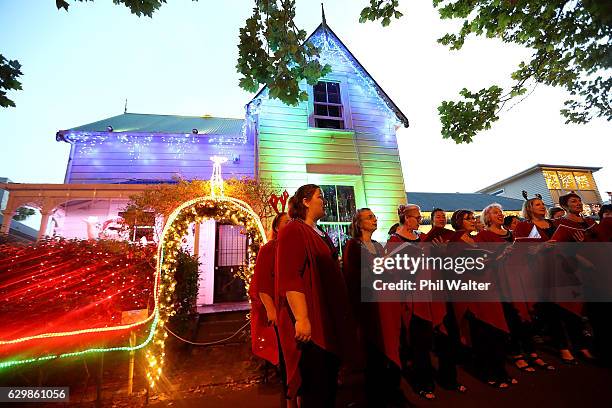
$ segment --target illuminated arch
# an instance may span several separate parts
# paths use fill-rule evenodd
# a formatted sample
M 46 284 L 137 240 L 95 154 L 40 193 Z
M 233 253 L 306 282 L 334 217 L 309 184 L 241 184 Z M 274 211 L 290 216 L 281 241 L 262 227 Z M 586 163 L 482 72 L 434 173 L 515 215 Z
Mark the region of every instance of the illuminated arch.
M 244 226 L 248 244 L 247 258 L 249 263 L 237 273 L 244 280 L 247 292 L 254 269 L 256 255 L 260 247 L 267 242 L 265 230 L 258 216 L 246 202 L 235 198 L 216 194 L 190 200 L 177 207 L 169 216 L 163 229 L 158 246 L 156 264 L 155 299 L 155 323 L 152 329 L 153 337 L 146 350 L 146 356 L 148 364 L 147 377 L 152 388 L 160 378 L 165 354 L 164 350 L 167 334 L 164 327 L 168 320 L 174 313 L 172 302 L 172 296 L 176 283 L 174 275 L 176 270 L 177 262 L 176 255 L 181 245 L 181 240 L 187 234 L 190 223 L 200 223 L 207 219 L 230 223 Z

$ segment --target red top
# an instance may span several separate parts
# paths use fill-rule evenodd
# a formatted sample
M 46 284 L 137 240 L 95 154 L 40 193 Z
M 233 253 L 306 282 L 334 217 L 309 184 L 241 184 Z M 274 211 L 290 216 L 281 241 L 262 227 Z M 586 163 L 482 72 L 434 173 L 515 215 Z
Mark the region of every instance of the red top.
M 530 234 L 534 227 L 535 226 L 541 238 L 540 241 L 549 241 L 550 237 L 549 231 L 546 230 L 539 227 L 533 223 L 529 221 L 520 221 L 514 229 L 513 234 L 515 238 L 527 238 Z
M 276 265 L 276 281 L 279 299 L 278 329 L 287 371 L 288 393 L 291 398 L 295 395 L 301 384 L 301 379 L 298 366 L 301 355 L 301 349 L 295 339 L 295 320 L 286 299 L 286 292 L 291 291 L 301 292 L 305 295 L 309 319 L 311 326 L 311 341 L 319 347 L 338 356 L 342 359 L 349 357 L 356 335 L 350 317 L 348 295 L 344 280 L 340 271 L 335 249 L 326 234 L 323 238 L 310 226 L 299 220 L 292 220 L 279 232 Z
M 405 330 L 409 330 L 411 317 L 415 315 L 422 319 L 432 322 L 434 327 L 441 325 L 446 312 L 446 304 L 443 302 L 429 302 L 408 300 L 407 302 L 381 302 L 378 304 L 379 310 L 379 319 L 382 332 L 380 348 L 388 358 L 400 367 L 402 367 L 399 352 L 402 327 L 402 322 Z M 386 251 L 388 253 L 392 250 L 396 250 L 399 243 L 411 243 L 415 246 L 409 246 L 402 248 L 401 252 L 414 251 L 414 256 L 420 256 L 423 250 L 420 244 L 421 236 L 415 240 L 409 240 L 402 237 L 397 234 L 392 234 L 387 242 Z M 395 243 L 391 247 L 389 243 Z M 424 274 L 428 271 L 420 271 Z
M 265 293 L 275 300 L 274 285 L 274 274 L 277 240 L 272 240 L 260 248 L 257 256 L 254 273 L 249 288 L 249 295 L 251 299 L 251 327 L 252 349 L 253 353 L 259 357 L 269 361 L 276 366 L 279 361 L 278 345 L 274 328 L 268 324 L 267 314 L 263 303 L 260 298 L 259 293 Z
M 501 302 L 455 302 L 454 308 L 461 331 L 462 336 L 466 342 L 469 337 L 469 333 L 464 324 L 465 313 L 469 311 L 478 319 L 502 331 L 510 332 L 506 321 Z M 480 231 L 474 238 L 474 242 L 505 242 L 502 237 L 489 231 Z M 460 230 L 455 233 L 450 242 L 456 242 L 460 243 L 464 242 L 461 238 L 466 231 Z M 497 237 L 490 236 L 492 234 L 497 235 Z
M 435 238 L 440 237 L 445 242 L 449 241 L 454 235 L 455 233 L 454 231 L 441 227 L 433 227 L 429 232 L 422 237 L 422 242 L 430 242 Z

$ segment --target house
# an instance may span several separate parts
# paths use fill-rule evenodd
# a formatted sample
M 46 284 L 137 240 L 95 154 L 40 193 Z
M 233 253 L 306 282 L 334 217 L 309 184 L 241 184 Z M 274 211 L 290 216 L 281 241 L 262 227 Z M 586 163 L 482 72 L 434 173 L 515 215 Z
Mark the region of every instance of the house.
M 539 193 L 547 206 L 559 206 L 559 197 L 572 191 L 581 196 L 587 214 L 596 213 L 603 201 L 592 174 L 602 167 L 592 167 L 559 165 L 537 164 L 527 169 L 482 189 L 476 192 L 518 199 L 522 199 L 522 190 L 527 191 L 529 198 Z
M 118 219 L 130 196 L 151 184 L 172 182 L 175 177 L 205 180 L 212 176 L 212 156 L 222 156 L 228 159 L 222 169 L 224 178 L 247 176 L 269 180 L 292 194 L 301 184 L 314 183 L 321 185 L 326 198 L 327 214 L 321 223 L 340 248 L 346 237 L 352 216 L 357 208 L 370 207 L 379 217 L 378 239 L 386 238 L 385 232 L 396 220 L 396 207 L 405 201 L 404 181 L 396 137 L 397 128 L 409 125 L 406 117 L 326 23 L 324 15 L 322 22 L 307 40 L 320 48 L 321 62 L 331 65 L 333 71 L 312 87 L 304 81 L 299 86 L 309 94 L 309 100 L 292 107 L 269 97 L 267 87 L 262 88 L 246 106 L 246 117 L 242 119 L 125 113 L 107 119 L 57 132 L 55 140 L 71 144 L 64 185 L 9 185 L 15 192 L 15 200 L 8 203 L 8 213 L 25 203 L 39 207 L 42 213 L 41 232 L 73 238 L 86 238 L 112 234 L 114 221 Z M 200 303 L 205 304 L 237 300 L 211 289 L 212 281 L 222 281 L 219 270 L 231 270 L 243 262 L 246 251 L 245 237 L 234 226 L 218 225 L 212 221 L 200 225 L 199 247 L 194 252 L 215 258 L 202 261 Z M 156 221 L 152 219 L 141 226 L 141 232 L 125 238 L 135 239 L 146 238 Z M 189 236 L 189 244 L 196 244 L 194 238 Z M 1 231 L 9 229 L 6 222 Z

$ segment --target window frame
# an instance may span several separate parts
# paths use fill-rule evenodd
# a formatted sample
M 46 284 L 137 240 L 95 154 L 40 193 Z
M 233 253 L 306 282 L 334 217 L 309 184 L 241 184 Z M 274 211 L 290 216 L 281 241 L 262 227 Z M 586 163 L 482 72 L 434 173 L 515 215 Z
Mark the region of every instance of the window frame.
M 333 131 L 353 131 L 353 126 L 351 116 L 351 110 L 349 102 L 349 96 L 347 86 L 347 78 L 344 76 L 330 76 L 321 79 L 317 82 L 325 82 L 338 83 L 340 91 L 340 104 L 325 102 L 316 102 L 316 104 L 320 104 L 326 106 L 336 106 L 341 108 L 342 118 L 338 117 L 318 115 L 315 114 L 314 85 L 307 85 L 307 91 L 309 96 L 308 111 L 308 127 Z M 317 119 L 328 120 L 341 120 L 343 123 L 343 128 L 324 128 L 316 126 Z

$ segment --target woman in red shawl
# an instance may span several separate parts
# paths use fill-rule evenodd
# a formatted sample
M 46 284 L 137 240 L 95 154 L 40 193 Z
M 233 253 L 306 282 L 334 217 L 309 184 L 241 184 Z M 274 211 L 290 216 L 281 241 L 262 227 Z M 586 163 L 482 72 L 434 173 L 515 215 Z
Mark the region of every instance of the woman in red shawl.
M 341 361 L 352 356 L 348 354 L 357 335 L 350 321 L 350 309 L 347 291 L 339 266 L 336 249 L 327 235 L 317 227 L 317 221 L 325 215 L 324 197 L 318 185 L 309 184 L 300 187 L 290 200 L 290 215 L 293 219 L 279 234 L 277 247 L 276 270 L 278 302 L 278 328 L 287 371 L 288 395 L 292 398 L 299 394 L 302 408 L 334 407 L 335 402 L 338 372 Z
M 249 289 L 249 293 L 251 300 L 251 326 L 252 350 L 255 355 L 279 367 L 283 389 L 284 399 L 287 395 L 286 374 L 277 327 L 277 306 L 275 302 L 275 264 L 278 232 L 291 220 L 286 212 L 279 212 L 272 221 L 271 239 L 259 249 L 254 272 Z
M 500 388 L 506 388 L 511 384 L 517 384 L 516 380 L 508 376 L 505 366 L 505 345 L 509 330 L 504 314 L 501 302 L 456 302 L 454 306 L 460 328 L 464 328 L 465 321 L 469 324 L 469 336 L 474 354 L 476 368 L 479 374 L 489 385 Z M 462 243 L 473 248 L 476 241 L 470 234 L 476 230 L 474 213 L 469 210 L 456 210 L 451 217 L 451 224 L 456 231 L 455 235 L 450 242 Z M 467 338 L 468 334 L 464 329 L 462 337 Z
M 385 357 L 382 335 L 384 329 L 380 317 L 379 304 L 375 302 L 361 302 L 361 296 L 362 286 L 365 290 L 372 289 L 368 279 L 362 280 L 362 277 L 375 276 L 369 271 L 362 273 L 362 269 L 372 265 L 374 257 L 384 257 L 384 249 L 380 243 L 372 239 L 372 234 L 377 230 L 377 217 L 369 208 L 360 208 L 353 217 L 350 229 L 352 238 L 348 240 L 343 252 L 343 271 L 346 281 L 352 310 L 358 326 L 361 343 L 362 353 L 365 357 L 365 393 L 369 406 L 384 405 L 383 401 L 388 400 L 395 390 L 391 388 L 388 376 L 390 361 Z
M 434 372 L 431 360 L 431 352 L 433 347 L 434 333 L 443 323 L 446 312 L 446 304 L 442 302 L 410 301 L 402 304 L 392 303 L 381 304 L 381 320 L 391 323 L 384 326 L 383 335 L 387 352 L 397 350 L 395 342 L 401 351 L 410 350 L 412 362 L 412 384 L 416 392 L 423 398 L 430 400 L 435 399 L 434 388 L 435 390 Z M 419 206 L 414 204 L 400 205 L 398 211 L 400 226 L 395 233 L 391 235 L 388 241 L 387 252 L 393 252 L 398 249 L 397 244 L 408 243 L 414 244 L 400 250 L 410 253 L 414 256 L 420 256 L 424 249 L 419 245 L 423 236 L 418 230 L 422 217 Z M 456 375 L 451 375 L 455 371 L 443 369 L 444 374 L 441 379 L 444 385 L 464 393 L 467 389 L 456 381 Z M 450 354 L 441 354 L 440 359 L 440 366 L 447 367 L 450 361 L 446 358 Z M 400 366 L 402 369 L 406 359 L 403 353 L 399 353 Z M 399 317 L 401 325 L 389 320 L 389 316 Z M 438 235 L 430 240 L 437 243 L 443 242 L 442 237 Z M 396 314 L 386 313 L 391 307 Z M 400 316 L 396 315 L 399 306 Z M 401 344 L 402 338 L 406 344 Z
M 612 302 L 594 302 L 587 304 L 587 313 L 593 329 L 593 341 L 594 351 L 602 364 L 612 368 L 612 323 L 610 317 L 612 314 Z M 599 213 L 599 223 L 596 228 L 594 237 L 597 241 L 603 243 L 607 243 L 609 250 L 612 243 L 612 205 L 606 204 L 601 207 Z
M 249 289 L 252 305 L 251 328 L 253 353 L 275 365 L 279 363 L 276 334 L 274 333 L 277 323 L 277 313 L 275 301 L 275 282 L 274 273 L 278 233 L 290 220 L 288 213 L 283 212 L 276 215 L 272 223 L 272 239 L 260 248 L 256 261 L 253 277 Z
M 561 329 L 557 327 L 554 336 L 558 344 L 562 361 L 570 365 L 575 365 L 577 362 L 570 350 L 569 338 L 571 345 L 576 350 L 587 360 L 593 360 L 594 358 L 589 349 L 588 339 L 584 334 L 584 328 L 583 317 L 585 313 L 583 302 L 560 302 L 556 304 L 548 304 L 551 308 L 553 313 L 548 314 L 553 322 L 562 321 Z M 580 196 L 572 192 L 559 197 L 559 204 L 565 211 L 565 215 L 554 220 L 553 223 L 556 228 L 555 234 L 551 238 L 551 242 L 580 242 L 591 239 L 597 223 L 590 218 L 582 217 L 583 204 Z
M 531 364 L 549 370 L 555 370 L 554 366 L 548 364 L 542 360 L 536 352 L 533 340 L 533 334 L 530 323 L 530 305 L 523 301 L 503 302 L 502 306 L 510 332 L 510 343 L 509 354 L 516 367 L 522 371 L 534 373 L 535 369 Z M 510 243 L 514 241 L 513 233 L 503 228 L 505 219 L 502 208 L 499 204 L 493 203 L 484 208 L 481 214 L 482 223 L 487 227 L 475 237 L 475 242 L 487 242 Z M 512 279 L 519 279 L 519 271 L 515 268 L 522 268 L 523 259 L 511 255 L 499 260 L 502 269 L 501 273 L 513 274 Z M 538 214 L 545 214 L 546 210 L 542 202 L 542 207 L 537 210 Z M 526 224 L 521 222 L 514 227 L 516 231 L 520 224 Z

